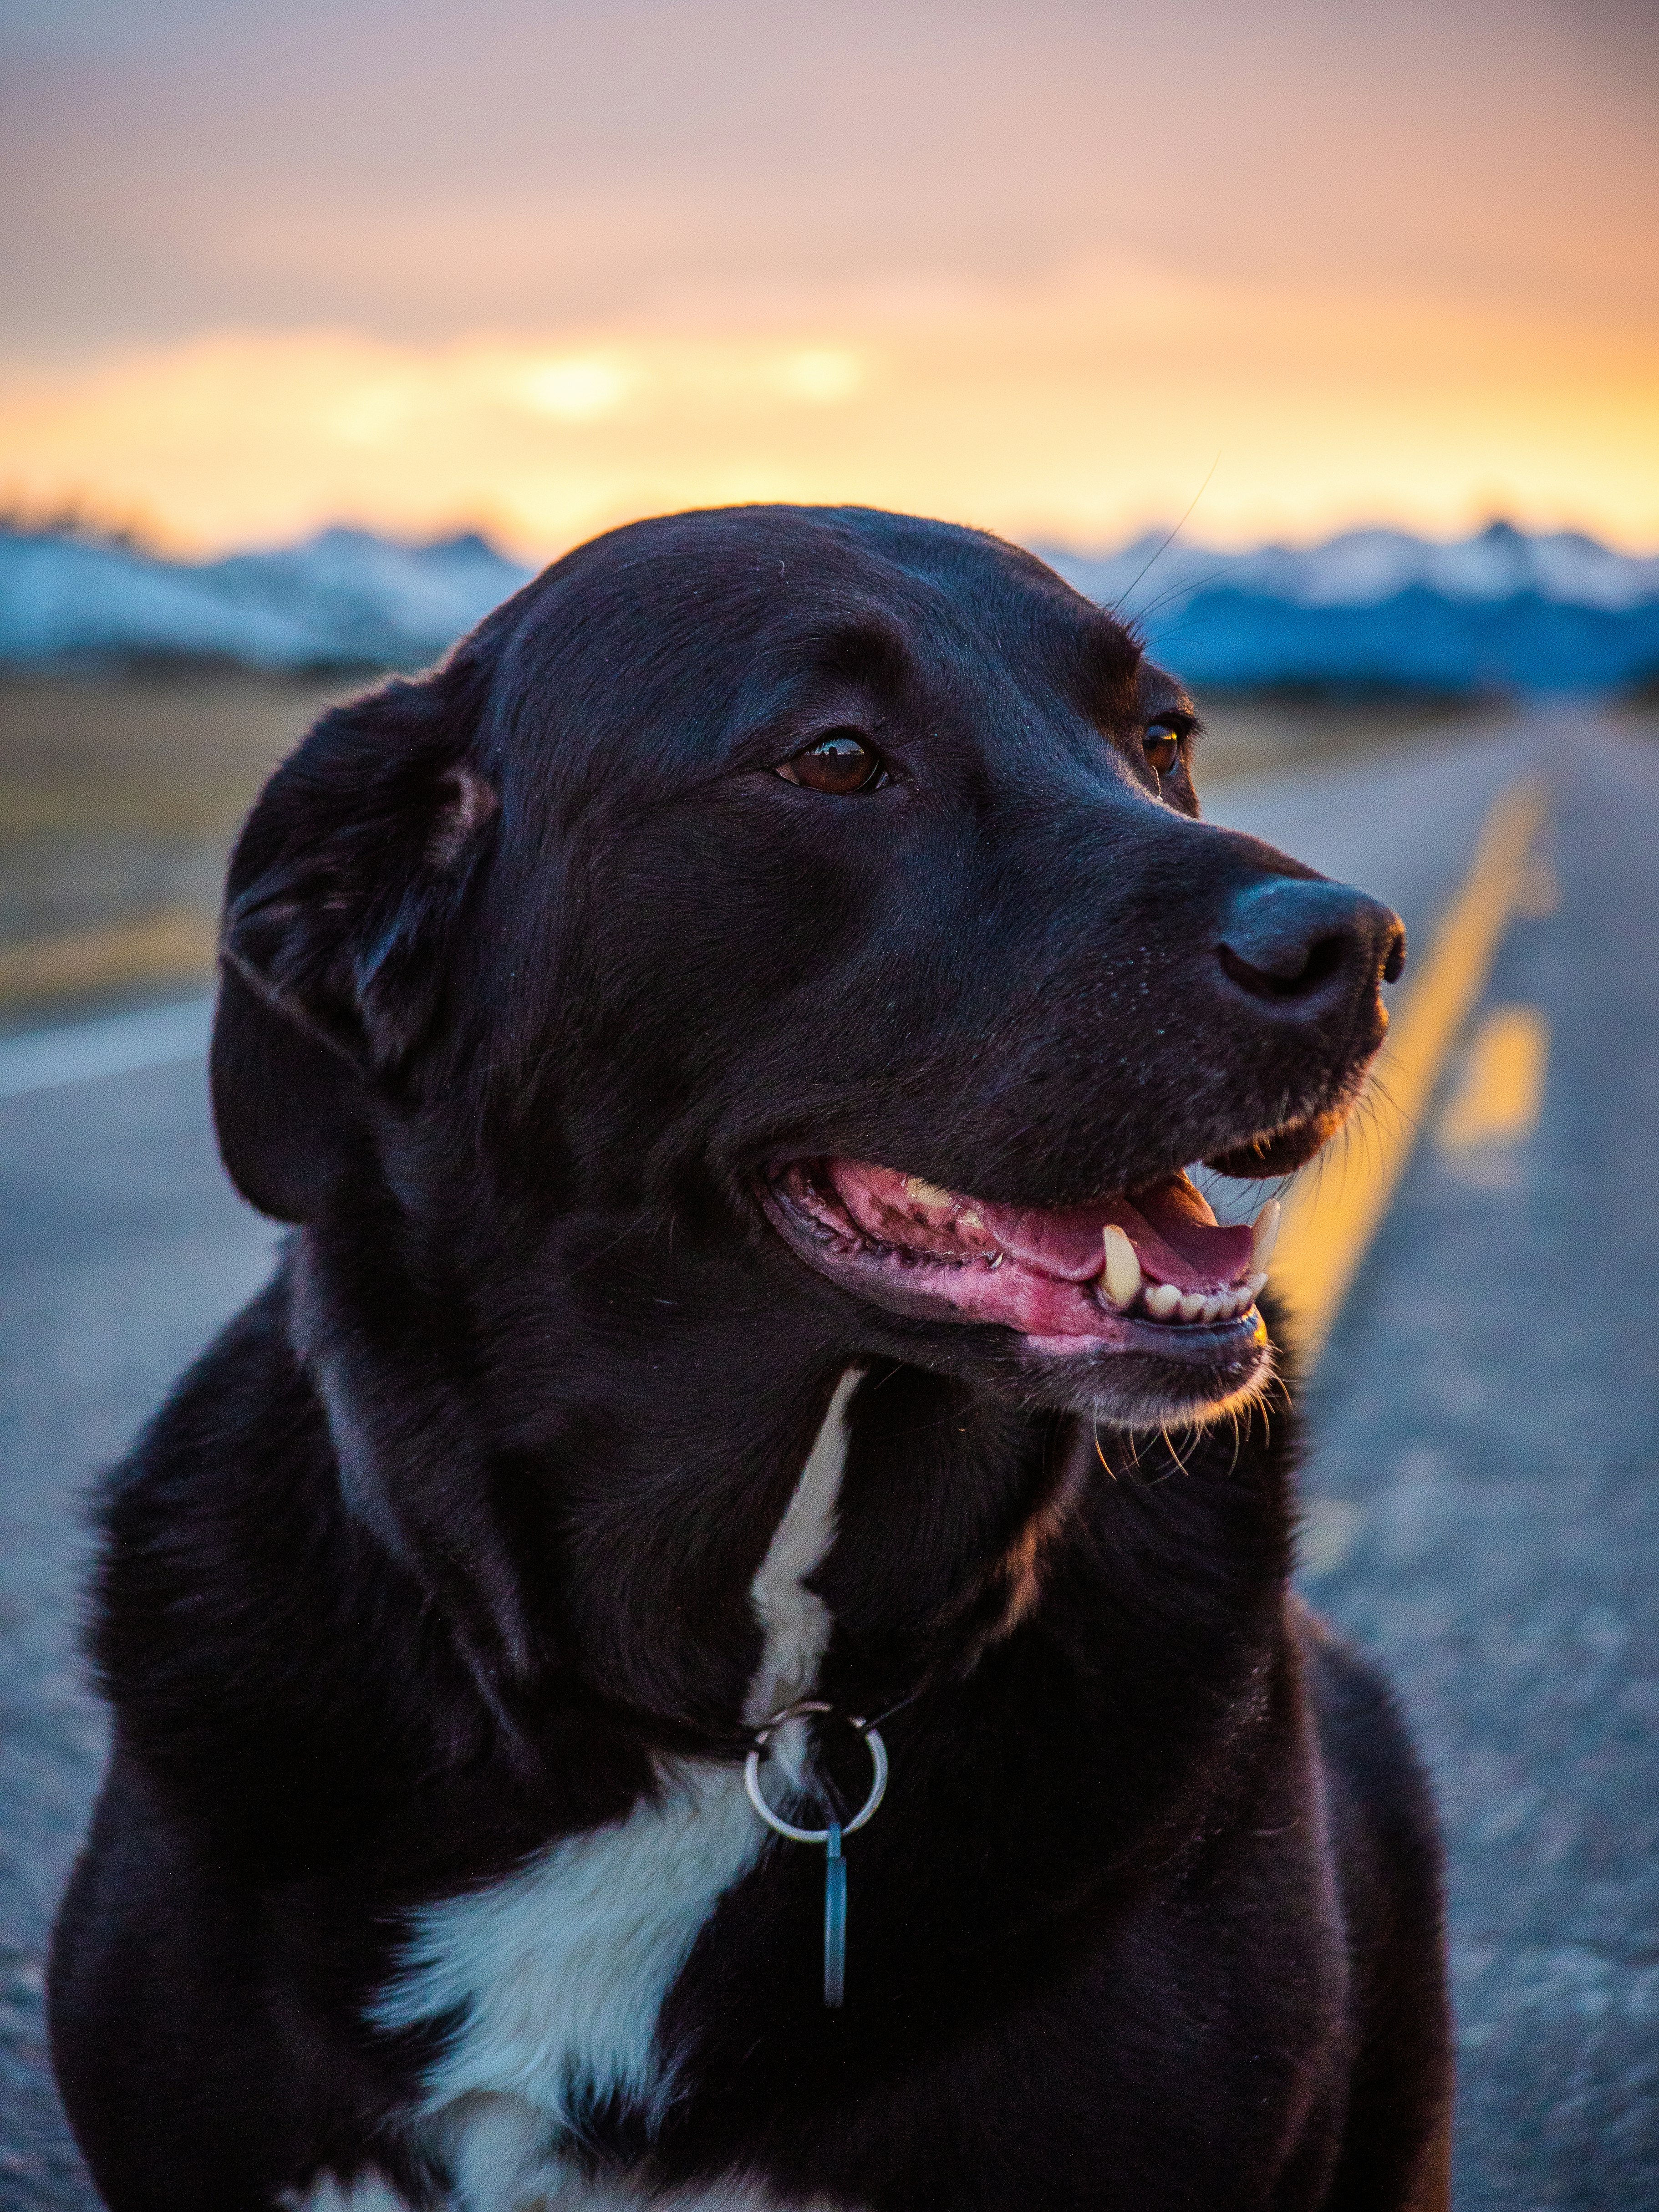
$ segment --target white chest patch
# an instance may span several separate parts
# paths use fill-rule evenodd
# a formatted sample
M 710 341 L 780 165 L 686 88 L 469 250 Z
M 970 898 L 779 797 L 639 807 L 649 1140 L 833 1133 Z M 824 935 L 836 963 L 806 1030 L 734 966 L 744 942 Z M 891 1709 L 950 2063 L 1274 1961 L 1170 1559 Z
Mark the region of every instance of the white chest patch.
M 656 2039 L 662 2003 L 720 1897 L 748 1871 L 769 1838 L 744 1795 L 741 1770 L 709 1760 L 664 1762 L 659 1794 L 609 1826 L 560 1839 L 499 1883 L 417 1911 L 396 1978 L 372 2008 L 380 2024 L 403 2028 L 454 2014 L 460 2022 L 427 2079 L 423 2110 L 448 2150 L 465 2212 L 586 2212 L 636 2201 L 607 2184 L 603 2194 L 572 2176 L 557 2155 L 557 2142 L 592 2100 L 617 2097 L 654 2123 L 673 2094 L 672 2071 Z M 763 1657 L 745 1700 L 745 1718 L 754 1725 L 811 1691 L 832 1626 L 827 1606 L 802 1583 L 830 1548 L 847 1449 L 846 1407 L 860 1373 L 851 1370 L 838 1383 L 822 1427 L 750 1589 L 764 1639 Z M 665 2197 L 661 2203 L 759 2212 L 766 2201 L 736 2185 L 728 2194 Z
M 530 2151 L 529 2108 L 508 2100 L 493 2100 L 490 2110 L 467 2112 L 459 2196 L 447 2200 L 455 2212 L 472 2212 L 473 2206 L 510 2207 L 512 2212 L 839 2212 L 823 2200 L 790 2206 L 740 2176 L 671 2191 L 635 2190 L 625 2180 L 587 2177 L 561 2168 L 556 2159 Z M 288 2194 L 281 2200 L 287 2212 L 415 2212 L 415 2208 L 380 2177 L 371 2173 L 357 2176 L 349 2186 L 326 2177 L 302 2194 Z M 523 2181 L 523 2189 L 514 2187 L 515 2174 Z

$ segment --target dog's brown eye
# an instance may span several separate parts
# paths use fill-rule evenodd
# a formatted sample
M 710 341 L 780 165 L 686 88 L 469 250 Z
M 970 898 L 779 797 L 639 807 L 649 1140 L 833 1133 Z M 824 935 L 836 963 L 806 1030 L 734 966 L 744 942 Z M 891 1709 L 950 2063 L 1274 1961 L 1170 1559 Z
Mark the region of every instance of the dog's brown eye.
M 775 772 L 786 780 L 817 792 L 835 795 L 848 795 L 874 788 L 887 779 L 881 755 L 855 730 L 833 731 L 779 766 Z
M 1143 738 L 1143 750 L 1148 763 L 1160 776 L 1175 768 L 1178 760 L 1182 733 L 1173 724 L 1164 720 L 1155 720 L 1146 726 Z

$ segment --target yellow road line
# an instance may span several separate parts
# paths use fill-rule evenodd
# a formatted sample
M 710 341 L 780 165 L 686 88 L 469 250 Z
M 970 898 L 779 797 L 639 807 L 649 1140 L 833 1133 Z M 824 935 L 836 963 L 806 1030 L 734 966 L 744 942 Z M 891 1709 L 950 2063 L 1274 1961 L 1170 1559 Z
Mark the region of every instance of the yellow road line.
M 1480 997 L 1505 930 L 1534 886 L 1533 848 L 1546 811 L 1543 786 L 1529 780 L 1502 790 L 1487 815 L 1468 875 L 1443 919 L 1394 1019 L 1358 1120 L 1338 1157 L 1305 1170 L 1290 1188 L 1272 1271 L 1274 1285 L 1288 1304 L 1294 1338 L 1304 1370 L 1312 1366 L 1382 1218 L 1425 1115 L 1443 1062 Z
M 1550 1024 L 1538 1007 L 1518 1004 L 1493 1007 L 1481 1020 L 1469 1047 L 1459 1080 L 1442 1115 L 1436 1132 L 1438 1148 L 1455 1154 L 1487 1146 L 1518 1145 L 1531 1134 L 1539 1121 L 1548 1060 Z

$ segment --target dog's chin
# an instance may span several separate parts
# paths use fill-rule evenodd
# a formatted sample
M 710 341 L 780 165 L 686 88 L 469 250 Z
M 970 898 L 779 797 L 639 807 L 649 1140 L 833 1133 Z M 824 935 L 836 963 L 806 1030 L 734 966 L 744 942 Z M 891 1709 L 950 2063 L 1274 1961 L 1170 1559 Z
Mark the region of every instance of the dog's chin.
M 761 1195 L 769 1221 L 799 1258 L 862 1302 L 878 1339 L 915 1364 L 969 1376 L 1024 1402 L 1087 1413 L 1123 1427 L 1201 1424 L 1259 1398 L 1272 1376 L 1273 1349 L 1256 1300 L 1266 1281 L 1264 1252 L 1275 1207 L 1260 1231 L 1218 1224 L 1206 1201 L 1182 1171 L 1088 1206 L 1053 1210 L 984 1202 L 871 1163 L 833 1158 L 789 1161 L 767 1179 Z

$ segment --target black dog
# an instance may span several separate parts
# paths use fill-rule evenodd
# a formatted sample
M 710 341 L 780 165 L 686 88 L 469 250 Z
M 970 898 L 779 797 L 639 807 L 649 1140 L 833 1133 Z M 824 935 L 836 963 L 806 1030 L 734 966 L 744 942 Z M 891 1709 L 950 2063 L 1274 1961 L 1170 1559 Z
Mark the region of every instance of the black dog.
M 115 2212 L 243 2212 L 243 2208 L 865 2208 L 865 2212 L 1433 2206 L 1444 2203 L 1449 2074 L 1433 1823 L 1386 1692 L 1289 1599 L 1291 1452 L 1250 1231 L 1218 1228 L 1182 1164 L 1275 1175 L 1309 1158 L 1342 1120 L 1380 1038 L 1403 936 L 1387 909 L 1196 815 L 1190 705 L 1124 630 L 1027 556 L 974 532 L 866 512 L 751 508 L 641 524 L 573 553 L 489 618 L 440 671 L 328 714 L 261 797 L 231 866 L 212 1079 L 225 1162 L 255 1205 L 300 1227 L 276 1278 L 184 1380 L 110 1492 L 94 1649 L 117 1723 L 109 1778 L 58 1926 L 52 1986 L 56 2061 L 75 2129 Z M 821 1711 L 777 1730 L 755 1785 L 794 1825 L 850 1836 L 845 2005 L 826 2005 L 828 1845 L 775 1840 L 745 1795 L 744 1757 L 775 1711 L 807 1698 Z M 885 1803 L 853 1835 L 877 1747 L 848 1716 L 877 1719 L 892 1764 Z

